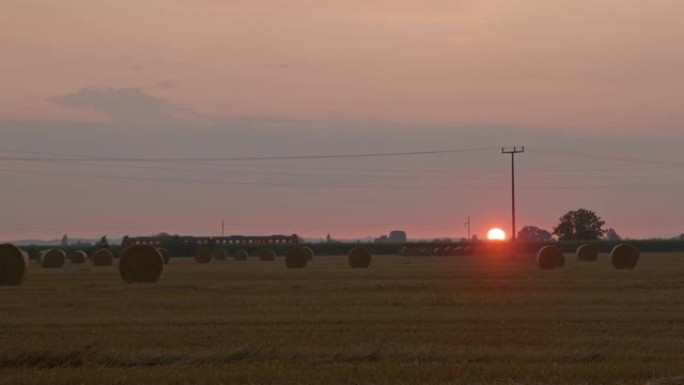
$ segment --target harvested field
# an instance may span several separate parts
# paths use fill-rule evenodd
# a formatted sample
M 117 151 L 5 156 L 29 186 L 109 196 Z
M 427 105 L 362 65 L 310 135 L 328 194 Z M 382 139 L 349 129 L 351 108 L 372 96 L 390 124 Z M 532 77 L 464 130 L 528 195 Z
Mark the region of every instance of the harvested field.
M 60 269 L 42 269 L 34 261 L 22 286 L 0 286 L 0 330 L 0 383 L 29 384 L 115 383 L 120 384 L 164 383 L 287 384 L 483 384 L 670 384 L 684 374 L 684 301 L 684 254 L 642 254 L 635 270 L 614 270 L 607 255 L 602 253 L 594 264 L 579 263 L 571 257 L 562 270 L 539 270 L 532 254 L 515 261 L 468 257 L 406 257 L 375 255 L 369 269 L 350 269 L 346 257 L 321 257 L 305 269 L 288 269 L 281 263 L 266 264 L 256 260 L 198 265 L 193 258 L 174 258 L 174 263 L 164 267 L 164 280 L 152 285 L 128 285 L 122 282 L 116 266 L 95 268 L 69 264 Z

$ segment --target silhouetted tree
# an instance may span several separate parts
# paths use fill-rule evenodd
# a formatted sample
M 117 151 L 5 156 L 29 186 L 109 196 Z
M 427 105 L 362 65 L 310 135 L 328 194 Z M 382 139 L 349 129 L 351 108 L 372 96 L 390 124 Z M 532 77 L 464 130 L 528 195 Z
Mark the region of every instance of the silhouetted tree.
M 65 235 L 67 234 L 63 235 L 61 242 L 61 246 L 64 247 L 68 246 L 68 244 L 69 244 L 67 235 Z
M 106 235 L 103 235 L 96 245 L 97 247 L 102 248 L 109 248 L 109 242 Z
M 622 239 L 613 228 L 609 228 L 606 233 L 606 240 L 611 241 L 621 241 Z
M 537 227 L 533 226 L 524 226 L 519 232 L 517 236 L 517 240 L 528 241 L 534 241 L 547 242 L 552 239 L 552 235 L 549 231 L 541 229 Z
M 554 227 L 553 232 L 560 240 L 595 240 L 601 238 L 607 231 L 602 229 L 605 222 L 592 211 L 584 209 L 573 210 L 568 212 L 560 218 L 558 226 Z

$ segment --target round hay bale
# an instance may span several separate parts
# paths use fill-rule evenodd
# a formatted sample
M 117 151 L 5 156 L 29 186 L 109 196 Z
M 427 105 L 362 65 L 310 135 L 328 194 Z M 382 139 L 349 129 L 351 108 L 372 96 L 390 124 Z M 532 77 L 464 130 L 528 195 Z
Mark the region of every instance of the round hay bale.
M 598 259 L 598 250 L 595 246 L 586 244 L 578 247 L 576 254 L 578 261 L 582 261 L 593 262 Z
M 29 260 L 28 253 L 11 244 L 0 244 L 0 285 L 19 285 L 24 281 L 29 265 Z
M 355 247 L 349 252 L 348 257 L 348 261 L 350 266 L 355 269 L 358 268 L 368 268 L 371 262 L 372 257 L 369 251 L 362 247 Z
M 401 256 L 406 256 L 406 254 L 408 249 L 407 247 L 403 247 L 399 250 L 398 255 Z
M 223 261 L 227 260 L 228 256 L 228 254 L 226 250 L 222 248 L 219 247 L 212 250 L 212 255 L 213 259 L 219 261 Z
M 82 250 L 73 250 L 68 254 L 68 258 L 71 263 L 76 264 L 85 263 L 88 258 L 88 256 L 86 252 Z
M 261 249 L 261 250 L 258 258 L 262 261 L 274 261 L 276 256 L 276 254 L 273 250 L 268 248 Z
M 421 255 L 424 256 L 431 256 L 433 251 L 431 248 L 428 248 L 426 247 L 421 249 Z
M 94 266 L 109 266 L 113 265 L 113 255 L 110 250 L 106 249 L 101 249 L 93 253 L 91 257 L 92 263 L 93 261 Z
M 462 252 L 464 256 L 468 256 L 472 255 L 473 250 L 472 249 L 470 246 L 466 246 L 462 248 Z
M 456 256 L 461 256 L 466 255 L 466 253 L 463 246 L 459 246 L 452 248 L 452 251 L 451 255 Z
M 196 249 L 195 255 L 195 259 L 196 263 L 201 264 L 205 264 L 211 262 L 212 258 L 212 250 L 206 247 L 201 246 Z
M 158 248 L 159 253 L 160 253 L 165 264 L 169 264 L 170 263 L 171 255 L 170 251 L 168 249 L 164 248 Z
M 640 251 L 635 247 L 631 245 L 627 244 L 619 244 L 613 248 L 610 255 L 611 263 L 615 269 L 634 269 L 639 259 L 640 255 Z
M 433 249 L 433 255 L 436 256 L 443 256 L 445 253 L 445 248 L 441 247 L 437 247 Z
M 560 249 L 555 246 L 550 245 L 542 247 L 538 253 L 537 258 L 537 262 L 538 266 L 542 269 L 555 269 L 564 267 L 565 263 L 565 259 L 564 255 Z
M 415 247 L 407 247 L 403 254 L 404 256 L 415 257 L 421 256 L 421 251 L 419 248 Z
M 303 247 L 302 249 L 307 253 L 307 256 L 309 261 L 313 260 L 314 254 L 313 250 L 311 248 L 307 247 Z
M 43 268 L 62 268 L 65 263 L 66 259 L 66 254 L 63 250 L 57 249 L 47 249 L 49 250 L 44 250 L 39 253 L 39 262 Z
M 120 274 L 123 280 L 128 283 L 153 283 L 158 281 L 163 271 L 164 263 L 163 257 L 156 247 L 149 245 L 135 245 L 126 249 L 119 261 L 119 268 Z
M 294 247 L 289 249 L 285 257 L 285 263 L 287 268 L 304 268 L 307 264 L 309 260 L 309 256 L 307 252 L 301 247 Z
M 444 247 L 443 255 L 446 256 L 453 256 L 453 251 L 455 247 L 451 246 L 448 246 Z
M 249 255 L 247 251 L 243 249 L 237 249 L 233 254 L 234 259 L 237 261 L 245 261 L 247 260 Z

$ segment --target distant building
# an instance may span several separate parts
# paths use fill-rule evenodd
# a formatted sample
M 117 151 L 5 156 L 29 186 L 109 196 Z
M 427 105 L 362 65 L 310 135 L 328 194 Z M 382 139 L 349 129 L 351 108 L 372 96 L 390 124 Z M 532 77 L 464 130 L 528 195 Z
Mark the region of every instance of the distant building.
M 407 242 L 407 236 L 405 231 L 397 230 L 395 230 L 390 232 L 389 237 L 389 241 L 395 243 L 403 243 Z
M 378 238 L 376 238 L 374 239 L 374 243 L 388 243 L 389 241 L 389 239 L 387 235 L 383 235 Z

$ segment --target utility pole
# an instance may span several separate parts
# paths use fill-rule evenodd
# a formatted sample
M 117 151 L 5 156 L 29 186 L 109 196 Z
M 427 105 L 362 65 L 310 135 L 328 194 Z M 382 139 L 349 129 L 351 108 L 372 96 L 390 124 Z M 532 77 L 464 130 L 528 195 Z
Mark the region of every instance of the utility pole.
M 225 237 L 225 221 L 226 220 L 222 219 L 222 237 Z
M 469 217 L 468 215 L 467 220 L 465 224 L 465 227 L 467 227 L 467 241 L 470 242 L 471 238 L 471 228 L 470 215 Z
M 512 257 L 515 258 L 516 240 L 516 218 L 515 183 L 515 155 L 519 153 L 524 153 L 524 146 L 520 148 L 516 147 L 508 148 L 502 148 L 502 154 L 511 154 L 511 174 L 512 182 L 511 186 L 512 206 L 512 232 L 511 236 L 512 246 Z

